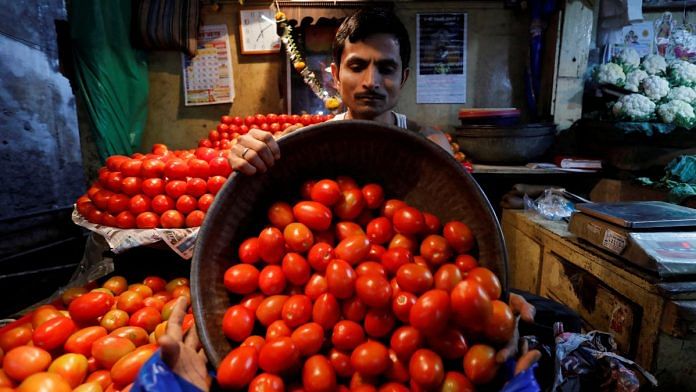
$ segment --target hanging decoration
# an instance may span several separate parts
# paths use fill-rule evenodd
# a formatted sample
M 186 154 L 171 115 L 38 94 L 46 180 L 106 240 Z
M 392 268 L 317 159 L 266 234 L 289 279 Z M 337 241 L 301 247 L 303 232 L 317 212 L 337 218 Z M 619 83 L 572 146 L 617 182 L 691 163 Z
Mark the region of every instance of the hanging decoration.
M 307 65 L 302 54 L 294 40 L 292 33 L 292 27 L 288 22 L 285 14 L 280 9 L 276 2 L 276 7 L 277 11 L 275 17 L 277 28 L 277 32 L 281 40 L 285 47 L 288 57 L 292 63 L 293 67 L 302 77 L 304 82 L 323 103 L 326 109 L 333 112 L 340 108 L 341 104 L 340 98 L 336 96 L 332 96 L 324 87 L 315 74 Z

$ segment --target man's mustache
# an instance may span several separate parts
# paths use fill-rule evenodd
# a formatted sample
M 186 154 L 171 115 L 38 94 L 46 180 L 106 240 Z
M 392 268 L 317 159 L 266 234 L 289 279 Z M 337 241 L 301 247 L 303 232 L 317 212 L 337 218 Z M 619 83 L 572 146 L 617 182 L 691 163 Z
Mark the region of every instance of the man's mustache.
M 355 98 L 360 99 L 385 99 L 386 97 L 385 95 L 375 92 L 363 92 L 361 93 L 357 93 L 355 94 Z

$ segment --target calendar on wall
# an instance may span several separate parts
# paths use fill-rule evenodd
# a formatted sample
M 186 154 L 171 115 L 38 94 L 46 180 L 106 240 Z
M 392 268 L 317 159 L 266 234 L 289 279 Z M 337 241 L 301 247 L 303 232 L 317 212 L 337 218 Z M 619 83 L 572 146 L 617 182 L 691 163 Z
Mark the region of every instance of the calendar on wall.
M 192 106 L 216 104 L 234 102 L 234 87 L 229 38 L 227 26 L 223 25 L 215 25 L 201 26 L 198 37 L 198 46 L 195 58 L 182 53 L 182 67 L 185 101 L 185 106 Z

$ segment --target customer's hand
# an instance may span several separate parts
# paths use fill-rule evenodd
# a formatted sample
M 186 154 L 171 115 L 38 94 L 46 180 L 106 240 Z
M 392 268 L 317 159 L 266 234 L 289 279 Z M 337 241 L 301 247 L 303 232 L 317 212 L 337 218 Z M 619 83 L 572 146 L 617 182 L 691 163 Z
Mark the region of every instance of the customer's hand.
M 198 388 L 204 391 L 209 389 L 211 381 L 206 369 L 207 358 L 200 344 L 196 329 L 194 324 L 184 337 L 182 326 L 183 321 L 186 311 L 187 302 L 184 297 L 180 297 L 173 308 L 167 323 L 166 333 L 158 339 L 158 343 L 161 347 L 161 355 L 163 360 L 172 370 L 172 371 Z
M 253 175 L 258 172 L 265 173 L 269 168 L 273 166 L 276 160 L 280 159 L 280 151 L 277 142 L 271 133 L 258 129 L 251 129 L 248 133 L 239 137 L 236 144 L 232 147 L 229 159 L 230 166 L 235 170 L 247 175 Z
M 518 324 L 520 319 L 526 322 L 533 322 L 536 310 L 533 305 L 529 303 L 521 296 L 514 293 L 509 293 L 509 306 L 515 318 L 515 326 L 513 335 L 507 345 L 496 354 L 496 361 L 503 364 L 507 359 L 516 355 L 518 351 L 519 339 L 519 335 Z M 526 365 L 522 371 L 538 360 L 537 354 L 530 355 L 525 349 L 518 361 L 518 366 Z

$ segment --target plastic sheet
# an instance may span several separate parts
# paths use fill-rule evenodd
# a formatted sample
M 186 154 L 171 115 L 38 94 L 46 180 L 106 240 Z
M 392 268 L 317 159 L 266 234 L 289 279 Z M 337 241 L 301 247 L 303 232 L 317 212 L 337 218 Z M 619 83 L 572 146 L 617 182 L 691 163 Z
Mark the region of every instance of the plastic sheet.
M 547 219 L 552 220 L 557 220 L 568 219 L 574 210 L 573 205 L 571 202 L 559 194 L 555 193 L 553 189 L 546 189 L 543 195 L 535 200 L 533 200 L 525 194 L 524 197 L 525 210 L 531 210 L 535 211 Z
M 158 392 L 162 391 L 175 392 L 201 392 L 201 390 L 176 374 L 165 364 L 160 355 L 161 351 L 158 350 L 143 364 L 137 377 L 130 390 L 132 392 Z

